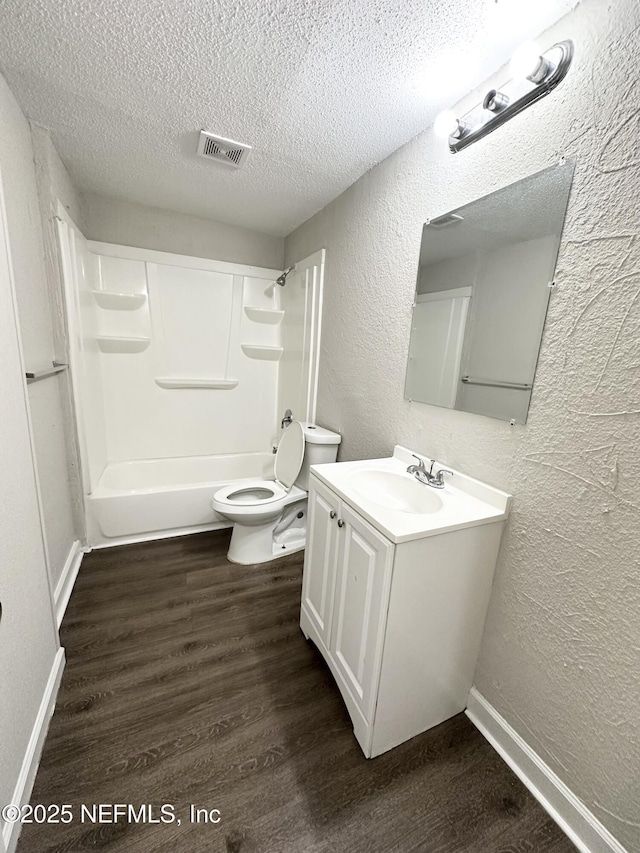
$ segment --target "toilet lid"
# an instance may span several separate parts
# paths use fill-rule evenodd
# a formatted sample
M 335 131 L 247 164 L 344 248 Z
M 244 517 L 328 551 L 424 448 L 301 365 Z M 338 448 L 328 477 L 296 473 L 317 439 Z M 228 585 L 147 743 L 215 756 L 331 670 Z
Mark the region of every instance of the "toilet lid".
M 293 421 L 285 431 L 280 441 L 276 455 L 274 472 L 276 481 L 288 490 L 292 487 L 299 474 L 303 460 L 305 443 L 303 429 L 299 422 Z

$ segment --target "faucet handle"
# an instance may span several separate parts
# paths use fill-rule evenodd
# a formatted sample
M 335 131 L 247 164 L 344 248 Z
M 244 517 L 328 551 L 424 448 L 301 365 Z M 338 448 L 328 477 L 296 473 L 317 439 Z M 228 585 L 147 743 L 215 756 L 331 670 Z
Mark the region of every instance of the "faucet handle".
M 435 479 L 440 483 L 444 483 L 443 477 L 444 473 L 454 477 L 454 472 L 448 469 L 444 468 L 440 468 L 437 472 L 434 479 Z
M 425 464 L 423 459 L 415 454 L 412 454 L 412 457 L 415 458 L 418 462 L 417 468 L 421 471 L 426 473 L 426 469 Z M 433 468 L 433 464 L 434 460 L 432 460 L 432 466 Z

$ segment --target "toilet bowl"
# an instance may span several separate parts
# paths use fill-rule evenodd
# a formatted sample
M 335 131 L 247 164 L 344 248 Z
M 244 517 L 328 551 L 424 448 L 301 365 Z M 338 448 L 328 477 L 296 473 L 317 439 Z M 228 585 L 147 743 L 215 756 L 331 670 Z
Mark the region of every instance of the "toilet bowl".
M 309 465 L 335 461 L 340 440 L 339 435 L 314 424 L 293 421 L 282 435 L 275 459 L 274 480 L 249 479 L 236 481 L 221 488 L 214 494 L 211 505 L 216 512 L 235 523 L 227 556 L 230 561 L 246 565 L 265 562 L 287 553 L 303 550 L 306 539 L 306 518 Z

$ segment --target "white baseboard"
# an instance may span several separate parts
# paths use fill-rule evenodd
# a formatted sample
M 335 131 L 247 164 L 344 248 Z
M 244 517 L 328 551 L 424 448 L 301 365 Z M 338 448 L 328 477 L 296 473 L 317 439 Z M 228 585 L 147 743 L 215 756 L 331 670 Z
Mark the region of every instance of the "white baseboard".
M 53 713 L 56 699 L 65 663 L 64 648 L 59 648 L 53 662 L 50 673 L 27 747 L 20 772 L 11 801 L 13 805 L 22 806 L 29 802 L 40 758 L 50 719 Z M 5 823 L 2 833 L 2 838 L 7 853 L 14 853 L 21 827 L 19 822 L 14 823 Z
M 85 551 L 77 539 L 72 546 L 59 579 L 56 585 L 54 596 L 54 603 L 57 625 L 60 628 L 80 567 Z
M 471 688 L 466 713 L 469 718 L 515 773 L 553 819 L 582 853 L 627 853 L 626 849 L 622 846 L 580 800 L 476 689 Z

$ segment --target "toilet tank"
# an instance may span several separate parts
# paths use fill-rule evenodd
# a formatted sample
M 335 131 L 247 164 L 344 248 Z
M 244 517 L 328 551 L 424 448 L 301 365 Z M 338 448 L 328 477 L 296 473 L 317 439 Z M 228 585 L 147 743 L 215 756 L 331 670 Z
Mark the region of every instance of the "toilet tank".
M 337 457 L 338 447 L 341 441 L 341 436 L 334 432 L 309 422 L 301 422 L 305 440 L 305 447 L 303 460 L 299 475 L 295 483 L 300 488 L 308 491 L 309 487 L 310 465 L 331 463 L 336 461 Z

